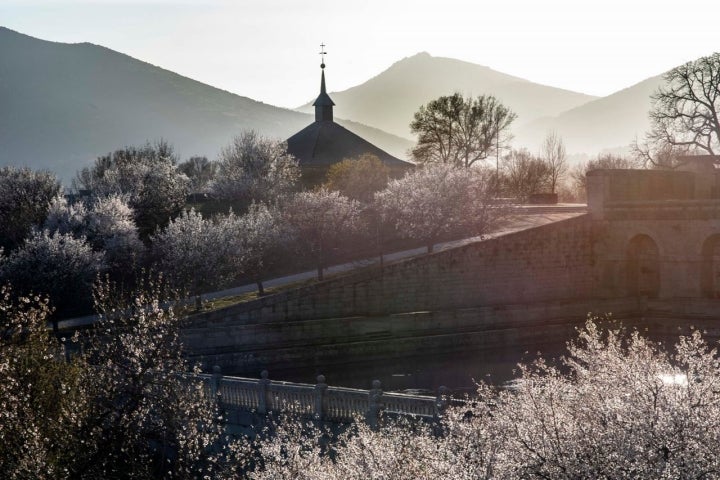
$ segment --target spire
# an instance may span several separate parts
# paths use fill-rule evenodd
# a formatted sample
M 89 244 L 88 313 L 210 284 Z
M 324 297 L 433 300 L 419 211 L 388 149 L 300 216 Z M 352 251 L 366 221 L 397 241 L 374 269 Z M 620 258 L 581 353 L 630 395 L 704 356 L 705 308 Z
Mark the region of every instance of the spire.
M 333 109 L 334 103 L 327 93 L 326 88 L 324 70 L 325 69 L 324 56 L 326 53 L 324 49 L 325 45 L 321 43 L 321 50 L 320 54 L 322 59 L 321 62 L 321 83 L 320 94 L 312 105 L 315 107 L 315 121 L 333 121 Z

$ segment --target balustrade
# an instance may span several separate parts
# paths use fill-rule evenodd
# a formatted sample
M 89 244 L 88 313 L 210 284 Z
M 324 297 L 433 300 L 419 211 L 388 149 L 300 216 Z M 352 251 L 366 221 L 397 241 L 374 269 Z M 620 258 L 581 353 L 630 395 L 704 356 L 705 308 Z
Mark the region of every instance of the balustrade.
M 316 385 L 311 384 L 271 381 L 267 371 L 262 371 L 260 379 L 222 376 L 219 367 L 214 367 L 213 374 L 197 374 L 212 396 L 216 398 L 222 408 L 251 410 L 263 414 L 271 412 L 288 412 L 315 419 L 336 422 L 350 422 L 357 418 L 364 418 L 372 427 L 376 426 L 382 411 L 394 415 L 403 415 L 430 419 L 437 418 L 447 406 L 448 388 L 440 387 L 436 397 L 383 392 L 380 381 L 374 380 L 370 390 L 328 386 L 323 375 L 318 376 Z

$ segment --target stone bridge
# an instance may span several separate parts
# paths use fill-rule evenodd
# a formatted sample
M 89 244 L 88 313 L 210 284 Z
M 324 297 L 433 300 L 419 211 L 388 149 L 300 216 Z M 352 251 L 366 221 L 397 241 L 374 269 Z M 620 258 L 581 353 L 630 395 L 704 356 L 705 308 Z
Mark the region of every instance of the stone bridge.
M 344 276 L 190 318 L 182 333 L 191 357 L 209 365 L 220 365 L 228 373 L 255 374 L 264 368 L 315 367 L 372 358 L 385 361 L 417 355 L 441 355 L 449 352 L 512 347 L 535 348 L 569 339 L 590 312 L 610 312 L 630 326 L 638 326 L 659 337 L 672 336 L 692 325 L 703 325 L 717 334 L 714 320 L 720 312 L 720 177 L 713 168 L 713 158 L 689 158 L 682 169 L 667 171 L 639 170 L 600 170 L 588 173 L 588 214 L 566 212 L 546 224 Z

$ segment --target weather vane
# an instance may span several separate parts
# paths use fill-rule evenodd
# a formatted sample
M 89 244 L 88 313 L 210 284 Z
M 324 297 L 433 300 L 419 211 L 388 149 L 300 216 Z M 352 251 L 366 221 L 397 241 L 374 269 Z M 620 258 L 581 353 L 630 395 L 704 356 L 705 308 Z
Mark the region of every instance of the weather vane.
M 323 43 L 321 43 L 321 52 L 319 53 L 321 56 L 321 68 L 325 69 L 324 56 L 327 52 L 324 50 L 325 46 L 325 44 Z

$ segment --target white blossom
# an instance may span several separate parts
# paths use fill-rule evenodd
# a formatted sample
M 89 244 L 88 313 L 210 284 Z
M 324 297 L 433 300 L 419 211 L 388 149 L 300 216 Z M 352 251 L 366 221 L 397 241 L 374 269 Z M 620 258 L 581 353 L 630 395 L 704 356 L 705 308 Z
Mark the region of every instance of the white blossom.
M 284 207 L 283 211 L 289 225 L 293 230 L 301 253 L 312 259 L 317 267 L 319 279 L 322 279 L 323 270 L 334 249 L 339 249 L 343 244 L 343 240 L 350 240 L 360 227 L 360 205 L 356 200 L 351 200 L 335 191 L 329 191 L 324 188 L 311 192 L 302 192 L 293 196 Z
M 203 219 L 202 215 L 191 209 L 169 223 L 166 228 L 151 237 L 153 252 L 158 261 L 160 269 L 179 285 L 189 289 L 193 293 L 201 293 L 207 289 L 225 286 L 239 275 L 242 267 L 243 255 L 241 239 L 241 225 L 238 217 L 231 213 L 226 216 L 218 216 L 212 219 Z
M 222 150 L 218 162 L 218 172 L 212 187 L 213 193 L 220 199 L 241 201 L 248 204 L 254 201 L 274 201 L 293 189 L 300 176 L 300 170 L 296 159 L 288 153 L 286 143 L 263 138 L 254 131 L 246 131 L 233 139 L 232 143 Z
M 503 209 L 493 204 L 489 189 L 488 172 L 474 168 L 461 168 L 443 164 L 432 164 L 409 173 L 403 178 L 391 181 L 385 190 L 375 194 L 375 201 L 383 222 L 394 226 L 399 235 L 426 242 L 429 251 L 436 241 L 445 236 L 452 234 L 480 235 L 488 232 L 503 213 Z

